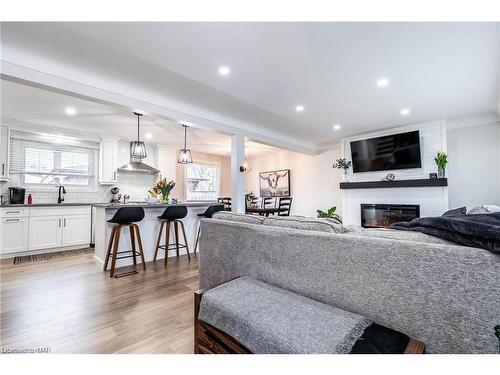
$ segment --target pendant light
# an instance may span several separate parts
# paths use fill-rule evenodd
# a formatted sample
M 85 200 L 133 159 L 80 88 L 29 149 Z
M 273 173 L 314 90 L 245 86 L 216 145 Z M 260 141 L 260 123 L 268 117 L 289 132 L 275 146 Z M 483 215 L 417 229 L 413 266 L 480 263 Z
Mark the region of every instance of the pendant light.
M 135 112 L 134 113 L 137 117 L 137 141 L 134 141 L 130 142 L 130 157 L 134 159 L 143 159 L 147 157 L 147 153 L 145 143 L 141 141 L 140 140 L 140 118 L 143 114 Z
M 192 159 L 191 152 L 187 147 L 187 130 L 188 126 L 186 125 L 182 125 L 184 128 L 184 148 L 180 150 L 178 159 L 178 163 L 181 164 L 188 164 L 193 162 Z

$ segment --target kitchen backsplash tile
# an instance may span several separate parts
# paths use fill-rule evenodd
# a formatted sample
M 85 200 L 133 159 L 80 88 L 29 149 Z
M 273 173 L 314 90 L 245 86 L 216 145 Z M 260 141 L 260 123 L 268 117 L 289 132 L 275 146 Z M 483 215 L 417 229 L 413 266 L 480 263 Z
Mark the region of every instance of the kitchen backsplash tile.
M 147 174 L 122 172 L 118 176 L 118 180 L 116 186 L 120 187 L 120 195 L 129 194 L 131 201 L 143 201 L 149 191 L 157 181 L 158 176 Z M 66 186 L 65 203 L 79 203 L 81 202 L 104 203 L 109 202 L 111 198 L 110 190 L 113 186 L 107 185 L 105 186 L 98 186 L 97 192 L 72 192 L 71 186 Z M 33 198 L 33 203 L 48 203 L 57 202 L 58 190 L 55 185 L 53 191 L 33 191 L 29 189 L 26 190 L 26 203 L 28 194 L 32 194 Z M 0 183 L 0 194 L 4 196 L 4 200 L 8 199 L 8 186 L 20 186 L 16 177 L 12 174 L 10 183 Z

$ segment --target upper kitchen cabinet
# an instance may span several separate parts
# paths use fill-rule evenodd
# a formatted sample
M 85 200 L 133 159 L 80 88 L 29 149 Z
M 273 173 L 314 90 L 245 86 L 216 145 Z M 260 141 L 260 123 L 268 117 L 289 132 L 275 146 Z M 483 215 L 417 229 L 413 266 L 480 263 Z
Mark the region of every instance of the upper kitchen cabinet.
M 9 128 L 6 126 L 0 126 L 0 181 L 8 181 L 9 175 Z
M 116 184 L 117 180 L 118 156 L 118 141 L 111 139 L 102 139 L 100 144 L 99 161 L 99 184 L 104 185 L 112 185 Z

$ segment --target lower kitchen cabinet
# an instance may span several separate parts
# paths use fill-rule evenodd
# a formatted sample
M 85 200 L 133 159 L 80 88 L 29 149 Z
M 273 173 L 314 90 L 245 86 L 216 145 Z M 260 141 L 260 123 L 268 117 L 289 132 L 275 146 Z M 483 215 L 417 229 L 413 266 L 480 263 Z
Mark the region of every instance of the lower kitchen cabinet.
M 62 223 L 62 218 L 58 216 L 41 216 L 37 217 L 30 217 L 29 242 L 29 250 L 35 250 L 60 247 L 61 245 Z
M 60 206 L 56 207 L 0 207 L 0 255 L 5 256 L 16 253 L 34 251 L 49 250 L 67 247 L 82 246 L 88 246 L 90 242 L 91 226 L 91 211 L 89 206 Z
M 90 215 L 70 215 L 62 217 L 62 231 L 61 246 L 68 246 L 84 244 L 89 244 L 90 240 Z
M 0 247 L 2 255 L 3 254 L 21 252 L 28 250 L 28 229 L 29 221 L 27 217 L 19 217 L 15 218 L 2 218 L 0 228 Z

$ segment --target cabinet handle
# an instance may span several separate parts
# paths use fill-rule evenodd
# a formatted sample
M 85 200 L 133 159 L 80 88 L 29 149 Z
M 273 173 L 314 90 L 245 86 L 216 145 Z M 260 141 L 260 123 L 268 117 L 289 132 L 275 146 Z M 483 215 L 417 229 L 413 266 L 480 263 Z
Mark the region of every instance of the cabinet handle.
M 5 175 L 5 163 L 2 163 L 2 175 Z
M 113 175 L 113 180 L 116 181 L 116 170 Z
M 66 227 L 66 218 L 62 219 L 64 220 L 64 227 Z
M 61 227 L 61 220 L 59 217 L 58 222 L 59 227 Z
M 20 213 L 20 211 L 6 211 L 6 214 L 15 213 Z
M 21 220 L 19 219 L 7 219 L 4 221 L 9 222 L 18 222 Z

